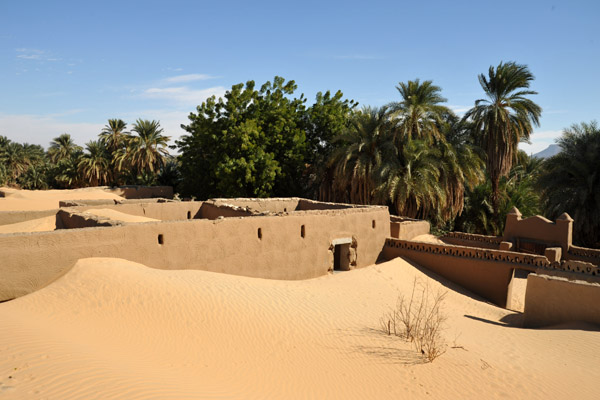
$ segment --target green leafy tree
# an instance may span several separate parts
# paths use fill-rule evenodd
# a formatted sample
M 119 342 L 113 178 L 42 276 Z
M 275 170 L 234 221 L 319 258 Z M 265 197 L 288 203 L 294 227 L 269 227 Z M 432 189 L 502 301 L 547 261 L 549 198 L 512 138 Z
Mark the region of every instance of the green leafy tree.
M 352 100 L 343 99 L 343 93 L 339 90 L 333 95 L 329 91 L 317 93 L 315 103 L 306 110 L 305 121 L 307 144 L 307 151 L 306 160 L 307 170 L 304 184 L 306 196 L 317 198 L 323 201 L 349 201 L 343 196 L 344 200 L 338 199 L 339 193 L 335 192 L 333 185 L 335 174 L 335 165 L 329 162 L 333 152 L 339 144 L 334 143 L 335 138 L 345 133 L 351 124 L 357 103 Z
M 283 78 L 275 77 L 272 83 L 268 81 L 257 91 L 253 81 L 233 86 L 222 98 L 217 99 L 213 96 L 196 108 L 198 112 L 189 114 L 190 124 L 181 126 L 189 133 L 176 142 L 181 152 L 182 192 L 202 198 L 224 196 L 240 196 L 261 197 L 298 195 L 301 191 L 307 148 L 304 113 L 305 109 L 303 97 L 291 98 L 297 87 L 293 80 L 286 82 Z
M 486 153 L 486 164 L 492 187 L 491 200 L 493 211 L 498 215 L 500 196 L 500 178 L 508 175 L 515 159 L 519 142 L 528 141 L 534 126 L 539 126 L 539 120 L 542 111 L 541 107 L 527 97 L 538 93 L 528 89 L 534 77 L 526 66 L 510 62 L 505 63 L 501 62 L 496 68 L 490 66 L 487 77 L 483 74 L 479 74 L 479 81 L 487 97 L 476 101 L 475 106 L 466 113 L 465 118 L 472 120 L 474 131 L 480 145 Z
M 555 218 L 565 211 L 574 218 L 574 240 L 578 243 L 588 246 L 600 246 L 600 127 L 596 121 L 588 123 L 575 124 L 564 131 L 558 142 L 561 148 L 561 152 L 545 161 L 538 181 L 543 197 L 546 214 L 551 218 Z

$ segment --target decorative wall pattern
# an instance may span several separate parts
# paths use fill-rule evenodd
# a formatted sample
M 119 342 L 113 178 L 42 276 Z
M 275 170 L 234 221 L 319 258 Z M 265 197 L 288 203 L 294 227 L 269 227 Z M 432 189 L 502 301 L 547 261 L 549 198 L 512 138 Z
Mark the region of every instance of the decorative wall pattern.
M 571 260 L 563 260 L 560 262 L 551 263 L 545 256 L 525 254 L 515 252 L 450 245 L 442 245 L 387 238 L 385 245 L 386 247 L 397 248 L 412 251 L 422 252 L 439 255 L 445 255 L 451 257 L 459 257 L 515 264 L 516 268 L 534 271 L 540 269 L 555 270 L 578 273 L 593 276 L 600 276 L 600 270 L 597 266 L 587 262 Z

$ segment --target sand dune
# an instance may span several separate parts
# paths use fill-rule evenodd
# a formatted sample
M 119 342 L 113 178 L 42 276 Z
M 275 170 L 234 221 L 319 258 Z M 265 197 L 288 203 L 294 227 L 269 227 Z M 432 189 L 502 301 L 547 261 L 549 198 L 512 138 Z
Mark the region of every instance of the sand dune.
M 43 218 L 34 219 L 12 224 L 0 225 L 0 234 L 5 233 L 32 232 L 51 231 L 56 230 L 56 216 L 54 215 L 43 217 Z
M 596 383 L 599 378 L 600 333 L 581 329 L 526 330 L 505 326 L 505 322 L 519 318 L 519 314 L 501 309 L 436 282 L 401 259 L 374 266 L 305 281 L 273 281 L 197 271 L 162 271 L 119 259 L 82 259 L 70 272 L 44 289 L 0 306 L 0 397 L 13 399 L 125 398 L 129 399 L 204 398 L 564 398 L 597 399 Z M 379 318 L 395 303 L 398 293 L 409 293 L 414 277 L 436 288 L 449 290 L 445 308 L 449 316 L 446 337 L 453 347 L 433 363 L 426 365 L 409 344 L 379 332 Z
M 93 187 L 89 188 L 66 190 L 20 190 L 3 187 L 0 187 L 0 191 L 4 194 L 5 197 L 0 197 L 0 211 L 12 211 L 45 210 L 59 208 L 59 201 L 65 200 L 102 199 L 112 199 L 121 200 L 124 198 Z
M 424 235 L 419 235 L 410 240 L 421 242 L 437 244 L 445 244 L 444 242 L 434 235 L 430 234 L 422 234 Z
M 97 209 L 91 209 L 85 210 L 85 212 L 97 216 L 125 222 L 146 222 L 159 221 L 158 219 L 150 218 L 149 217 L 137 216 L 120 212 L 112 209 L 99 208 Z

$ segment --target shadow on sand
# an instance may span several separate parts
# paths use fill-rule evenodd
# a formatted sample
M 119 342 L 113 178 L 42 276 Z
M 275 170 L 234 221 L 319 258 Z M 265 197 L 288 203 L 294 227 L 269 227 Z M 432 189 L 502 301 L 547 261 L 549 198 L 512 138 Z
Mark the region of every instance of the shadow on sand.
M 531 328 L 524 328 L 523 325 L 524 314 L 520 313 L 516 313 L 514 314 L 509 314 L 500 319 L 500 322 L 486 319 L 470 315 L 463 315 L 467 318 L 494 325 L 507 327 L 524 329 L 547 330 L 569 330 L 592 331 L 596 332 L 600 330 L 600 325 L 581 321 L 576 321 L 541 327 Z
M 356 330 L 354 334 L 350 333 L 350 336 L 354 335 L 364 337 L 365 334 L 372 335 L 377 335 L 380 339 L 385 342 L 378 345 L 359 345 L 353 346 L 354 350 L 361 353 L 378 358 L 386 364 L 418 365 L 427 363 L 427 360 L 418 353 L 413 347 L 411 343 L 407 342 L 400 337 L 393 335 L 386 335 L 381 329 L 367 328 Z M 349 336 L 347 330 L 345 336 Z
M 483 318 L 465 314 L 464 316 L 467 318 L 478 321 L 494 325 L 499 326 L 514 328 L 521 328 L 523 320 L 523 313 L 511 313 L 513 314 L 508 314 L 503 317 L 498 321 L 489 320 Z

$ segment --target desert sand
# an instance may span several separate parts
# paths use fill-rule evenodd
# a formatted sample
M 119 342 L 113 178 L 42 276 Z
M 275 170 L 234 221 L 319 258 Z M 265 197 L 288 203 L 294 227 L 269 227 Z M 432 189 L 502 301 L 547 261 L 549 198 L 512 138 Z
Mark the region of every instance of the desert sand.
M 124 198 L 97 188 L 89 188 L 66 190 L 20 190 L 4 187 L 0 187 L 0 191 L 5 196 L 0 198 L 0 211 L 19 211 L 46 210 L 59 208 L 59 200 L 105 199 L 121 200 Z
M 0 233 L 36 232 L 47 231 L 52 231 L 56 229 L 56 218 L 55 214 L 50 216 L 44 217 L 25 221 L 11 224 L 0 225 Z
M 112 209 L 99 208 L 97 209 L 89 209 L 84 211 L 87 213 L 92 214 L 96 216 L 125 222 L 146 222 L 159 221 L 158 219 L 148 218 L 150 217 L 137 216 L 120 212 Z
M 424 235 L 419 235 L 415 237 L 412 239 L 413 241 L 429 243 L 438 244 L 445 244 L 445 242 L 444 242 L 434 235 L 430 234 L 422 234 Z
M 95 399 L 303 398 L 449 398 L 594 399 L 598 397 L 600 334 L 595 327 L 579 324 L 534 330 L 517 328 L 522 314 L 496 307 L 442 279 L 427 273 L 401 259 L 303 281 L 266 280 L 191 270 L 168 271 L 152 269 L 123 259 L 83 258 L 66 274 L 38 292 L 0 304 L 0 399 Z M 411 344 L 381 331 L 381 318 L 395 305 L 399 294 L 409 296 L 415 279 L 433 291 L 447 291 L 443 309 L 448 317 L 444 334 L 448 346 L 445 354 L 428 364 Z M 39 202 L 43 208 L 60 199 L 53 197 Z
M 38 292 L 0 305 L 0 392 L 7 398 L 23 399 L 112 398 L 397 398 L 597 398 L 600 346 L 600 334 L 583 326 L 564 326 L 556 329 L 528 330 L 513 327 L 520 315 L 486 303 L 445 282 L 431 278 L 401 259 L 357 270 L 304 281 L 283 281 L 265 280 L 198 271 L 158 271 L 124 260 L 99 258 L 82 260 L 66 275 Z M 451 348 L 433 363 L 426 363 L 408 343 L 380 331 L 380 317 L 394 304 L 399 293 L 409 294 L 414 279 L 449 292 L 444 309 L 449 316 L 445 336 Z

